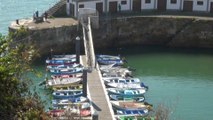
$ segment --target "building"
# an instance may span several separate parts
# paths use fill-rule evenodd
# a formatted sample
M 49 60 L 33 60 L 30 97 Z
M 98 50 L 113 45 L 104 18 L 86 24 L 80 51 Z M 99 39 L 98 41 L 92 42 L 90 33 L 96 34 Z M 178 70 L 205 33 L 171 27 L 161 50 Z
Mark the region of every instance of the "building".
M 213 13 L 213 0 L 67 0 L 67 3 L 70 3 L 71 15 L 76 16 L 77 16 L 77 12 L 78 8 L 90 8 L 97 9 L 100 15 L 101 14 L 104 12 L 115 13 L 121 11 L 133 11 L 138 12 L 146 10 L 156 10 L 163 11 L 170 10 L 179 11 L 194 12 L 192 11 L 198 12 L 196 11 L 203 12 L 209 12 Z

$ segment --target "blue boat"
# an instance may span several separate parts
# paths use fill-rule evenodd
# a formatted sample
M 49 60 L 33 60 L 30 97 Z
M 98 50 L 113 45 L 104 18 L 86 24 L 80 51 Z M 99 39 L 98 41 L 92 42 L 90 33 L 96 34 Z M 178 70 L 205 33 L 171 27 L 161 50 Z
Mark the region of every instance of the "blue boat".
M 96 55 L 96 58 L 99 64 L 109 65 L 112 64 L 119 65 L 123 65 L 124 63 L 122 59 L 118 56 L 103 55 Z
M 69 59 L 56 60 L 52 59 L 47 59 L 46 62 L 47 65 L 68 65 L 76 63 L 76 58 L 71 58 Z
M 51 74 L 56 75 L 66 75 L 80 73 L 83 71 L 83 67 L 78 67 L 80 68 L 76 68 L 64 69 L 51 69 L 50 72 Z
M 82 90 L 70 90 L 68 91 L 56 91 L 52 93 L 54 99 L 70 99 L 79 97 L 83 95 L 83 94 Z

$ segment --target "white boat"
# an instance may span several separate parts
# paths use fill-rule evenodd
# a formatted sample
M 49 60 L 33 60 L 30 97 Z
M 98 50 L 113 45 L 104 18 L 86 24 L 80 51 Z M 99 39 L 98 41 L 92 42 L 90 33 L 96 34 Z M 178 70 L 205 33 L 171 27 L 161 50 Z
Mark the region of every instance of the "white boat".
M 47 81 L 47 86 L 52 86 L 52 87 L 56 86 L 57 87 L 67 85 L 76 84 L 82 81 L 82 78 L 54 78 L 56 79 L 51 79 Z
M 66 99 L 58 100 L 56 99 L 52 100 L 53 105 L 65 105 L 76 104 L 84 102 L 88 100 L 86 97 L 81 96 L 79 97 Z
M 96 55 L 96 60 L 97 58 L 98 63 L 106 65 L 112 64 L 119 65 L 123 65 L 124 63 L 122 59 L 118 56 L 104 55 Z
M 74 54 L 70 54 L 72 55 L 53 55 L 52 59 L 55 60 L 60 60 L 69 59 L 76 58 L 76 55 Z
M 112 88 L 108 88 L 107 90 L 109 94 L 120 95 L 127 97 L 140 97 L 144 95 L 146 91 L 147 90 L 141 89 L 126 89 Z
M 61 74 L 63 75 L 51 75 L 52 80 L 53 79 L 58 78 L 62 79 L 60 78 L 81 78 L 83 74 L 84 73 L 75 73 L 77 74 L 72 74 L 68 75 L 64 74 L 66 75 Z
M 116 88 L 124 88 L 137 89 L 145 89 L 145 91 L 148 87 L 143 84 L 142 82 L 140 83 L 127 83 L 121 82 L 123 83 L 117 83 L 109 82 L 105 84 L 109 87 Z
M 47 65 L 47 69 L 50 70 L 55 69 L 56 70 L 67 69 L 79 67 L 83 67 L 81 66 L 83 65 L 79 64 L 73 63 L 75 64 L 65 65 L 61 64 L 63 65 Z
M 104 80 L 105 84 L 108 83 L 140 83 L 140 79 L 136 78 L 128 78 L 114 77 L 115 78 L 109 77 L 110 78 L 105 77 L 107 78 L 101 78 Z

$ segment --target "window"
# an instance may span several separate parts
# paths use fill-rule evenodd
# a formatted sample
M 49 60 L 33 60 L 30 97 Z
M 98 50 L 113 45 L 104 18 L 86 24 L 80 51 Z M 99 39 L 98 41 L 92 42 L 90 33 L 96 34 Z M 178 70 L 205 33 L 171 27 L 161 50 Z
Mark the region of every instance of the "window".
M 203 5 L 203 1 L 197 1 L 197 5 Z
M 145 3 L 151 3 L 151 0 L 145 0 Z
M 123 5 L 126 5 L 127 3 L 127 1 L 121 1 L 122 6 Z
M 177 0 L 171 0 L 170 3 L 172 4 L 176 4 L 177 2 Z
M 84 4 L 80 4 L 79 7 L 80 8 L 84 8 Z

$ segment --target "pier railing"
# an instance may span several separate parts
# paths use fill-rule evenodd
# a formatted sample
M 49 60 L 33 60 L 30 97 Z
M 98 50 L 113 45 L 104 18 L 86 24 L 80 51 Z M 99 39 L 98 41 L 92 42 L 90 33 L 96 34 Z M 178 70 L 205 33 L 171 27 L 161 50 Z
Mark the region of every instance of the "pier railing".
M 82 26 L 83 32 L 83 36 L 85 51 L 87 63 L 88 66 L 87 67 L 91 70 L 96 67 L 96 62 L 94 50 L 93 41 L 91 25 L 91 18 L 92 16 L 96 16 L 97 19 L 98 13 L 97 14 L 96 10 L 90 9 L 79 9 L 80 13 L 79 11 L 79 15 L 78 17 L 80 22 Z

